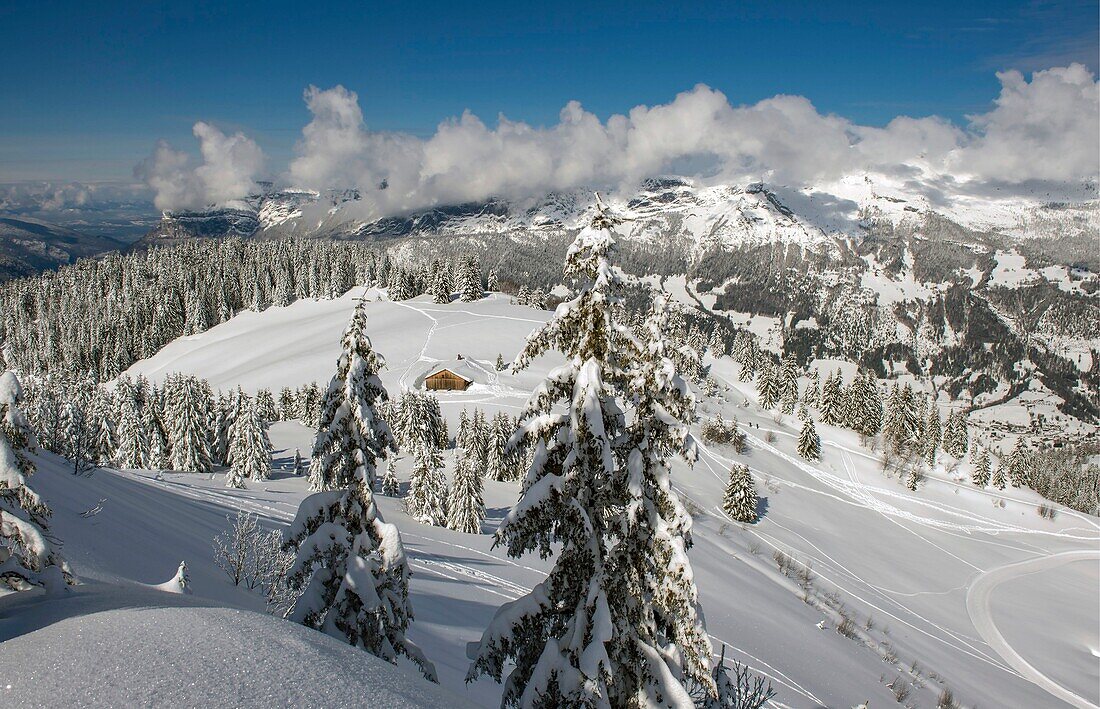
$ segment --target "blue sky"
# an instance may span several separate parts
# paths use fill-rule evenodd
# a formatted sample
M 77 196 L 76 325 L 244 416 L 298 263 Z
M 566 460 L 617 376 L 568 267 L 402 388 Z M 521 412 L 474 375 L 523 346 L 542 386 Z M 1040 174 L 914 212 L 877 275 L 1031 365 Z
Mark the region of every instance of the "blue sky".
M 309 115 L 301 99 L 304 87 L 342 85 L 357 92 L 369 127 L 428 136 L 440 121 L 469 109 L 491 124 L 499 113 L 537 125 L 554 123 L 563 104 L 574 98 L 602 119 L 640 104 L 664 103 L 701 82 L 725 93 L 732 104 L 752 103 L 777 94 L 805 95 L 822 113 L 834 112 L 860 124 L 882 125 L 897 115 L 939 115 L 965 125 L 965 114 L 987 111 L 1000 87 L 994 72 L 1014 68 L 1027 72 L 1077 61 L 1097 72 L 1098 2 L 1041 3 L 981 2 L 759 3 L 598 3 L 563 1 L 552 3 L 313 3 L 270 1 L 225 3 L 11 2 L 0 5 L 0 181 L 40 179 L 126 179 L 159 138 L 193 151 L 192 124 L 203 119 L 227 131 L 245 130 L 275 163 L 286 163 Z

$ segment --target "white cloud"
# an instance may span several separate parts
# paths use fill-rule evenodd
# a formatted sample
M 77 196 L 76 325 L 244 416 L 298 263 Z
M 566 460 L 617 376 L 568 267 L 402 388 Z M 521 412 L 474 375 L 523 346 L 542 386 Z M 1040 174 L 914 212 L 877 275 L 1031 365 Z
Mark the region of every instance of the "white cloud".
M 1068 67 L 1035 72 L 1030 83 L 1018 70 L 997 73 L 1003 87 L 993 110 L 985 114 L 969 117 L 976 137 L 960 156 L 959 168 L 980 178 L 1013 182 L 1032 180 L 1058 181 L 1097 176 L 1100 147 L 1100 94 L 1094 76 L 1081 64 L 1073 64 Z
M 243 198 L 253 191 L 256 178 L 263 172 L 264 156 L 258 145 L 240 132 L 229 137 L 210 124 L 199 122 L 193 126 L 193 133 L 198 140 L 202 163 L 194 167 L 189 154 L 174 149 L 166 141 L 160 141 L 152 154 L 135 168 L 135 176 L 144 181 L 154 192 L 154 204 L 159 209 L 179 209 L 200 208 L 211 205 L 221 205 Z
M 882 128 L 858 125 L 840 116 L 822 114 L 805 97 L 781 95 L 746 106 L 732 106 L 723 93 L 700 84 L 663 105 L 640 106 L 602 122 L 576 102 L 567 103 L 554 126 L 538 127 L 499 116 L 494 127 L 470 113 L 442 122 L 426 140 L 405 134 L 371 131 L 364 123 L 357 95 L 341 86 L 325 90 L 310 86 L 303 95 L 311 115 L 283 181 L 295 186 L 319 189 L 358 187 L 371 214 L 388 214 L 435 205 L 480 200 L 492 196 L 521 197 L 584 186 L 612 188 L 634 184 L 644 177 L 673 172 L 713 181 L 763 180 L 788 185 L 808 185 L 832 180 L 859 170 L 902 175 L 929 188 L 954 181 L 1021 185 L 1038 181 L 1072 181 L 1097 175 L 1099 122 L 1096 79 L 1081 65 L 1034 73 L 1030 82 L 1016 71 L 999 74 L 1003 89 L 990 112 L 970 117 L 964 128 L 938 117 L 898 117 Z M 183 155 L 162 143 L 141 171 L 156 192 L 158 206 L 191 206 L 241 197 L 263 166 L 263 156 L 256 144 L 239 133 L 230 138 L 203 122 L 194 126 L 205 162 L 193 169 Z

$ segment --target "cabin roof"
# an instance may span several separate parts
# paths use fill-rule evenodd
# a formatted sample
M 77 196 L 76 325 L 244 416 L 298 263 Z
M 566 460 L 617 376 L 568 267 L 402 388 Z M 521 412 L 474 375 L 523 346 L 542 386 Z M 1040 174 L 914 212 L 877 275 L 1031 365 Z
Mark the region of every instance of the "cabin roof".
M 444 372 L 446 372 L 469 383 L 473 383 L 473 380 L 454 371 L 448 367 L 438 367 L 430 372 L 423 378 L 428 379 Z

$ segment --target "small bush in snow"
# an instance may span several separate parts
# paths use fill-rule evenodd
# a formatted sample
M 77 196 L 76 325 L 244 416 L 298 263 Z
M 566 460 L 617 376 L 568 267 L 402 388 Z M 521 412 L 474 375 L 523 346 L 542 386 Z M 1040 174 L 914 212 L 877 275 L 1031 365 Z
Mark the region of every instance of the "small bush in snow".
M 241 510 L 235 518 L 226 516 L 232 526 L 213 540 L 215 562 L 229 577 L 235 586 L 243 585 L 251 590 L 260 589 L 264 594 L 271 612 L 282 615 L 292 606 L 294 599 L 286 584 L 287 574 L 294 560 L 295 555 L 282 549 L 282 534 L 277 531 L 265 531 L 260 527 L 257 516 Z
M 701 433 L 704 442 L 710 444 L 731 444 L 738 453 L 744 453 L 747 449 L 745 433 L 740 430 L 736 419 L 729 421 L 724 420 L 719 413 L 715 418 L 709 419 L 702 424 Z
M 1042 503 L 1037 507 L 1037 511 L 1040 517 L 1050 520 L 1054 520 L 1056 513 L 1055 508 L 1051 505 L 1046 503 Z

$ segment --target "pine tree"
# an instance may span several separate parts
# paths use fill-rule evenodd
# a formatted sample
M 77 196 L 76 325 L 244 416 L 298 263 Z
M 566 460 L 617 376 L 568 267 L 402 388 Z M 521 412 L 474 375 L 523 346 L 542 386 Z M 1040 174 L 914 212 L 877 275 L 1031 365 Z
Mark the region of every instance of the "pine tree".
M 1007 471 L 1009 479 L 1014 487 L 1029 487 L 1031 483 L 1031 456 L 1022 437 L 1019 437 L 1007 460 Z
M 498 529 L 495 543 L 505 545 L 513 558 L 537 549 L 545 557 L 557 551 L 550 575 L 526 596 L 504 605 L 483 635 L 467 679 L 486 674 L 504 683 L 502 706 L 566 706 L 691 705 L 684 682 L 698 681 L 714 693 L 710 672 L 710 646 L 698 612 L 695 587 L 685 552 L 690 521 L 669 485 L 667 457 L 691 446 L 685 423 L 694 417 L 694 401 L 664 348 L 660 328 L 644 350 L 622 323 L 622 275 L 612 262 L 615 246 L 611 231 L 616 221 L 600 203 L 592 223 L 580 232 L 566 256 L 565 277 L 575 282 L 577 297 L 559 306 L 552 321 L 530 336 L 516 363 L 521 368 L 552 347 L 565 354 L 568 364 L 555 370 L 528 403 L 519 430 L 534 452 L 519 501 Z M 630 422 L 618 401 L 636 402 Z M 515 663 L 504 680 L 505 664 Z
M 925 461 L 930 468 L 935 465 L 937 451 L 942 439 L 941 432 L 941 424 L 937 408 L 935 404 L 931 405 L 926 424 L 924 428 L 924 443 Z
M 452 289 L 450 275 L 445 269 L 440 268 L 432 283 L 432 293 L 434 302 L 438 304 L 446 304 L 451 302 Z
M 268 478 L 271 465 L 271 446 L 265 424 L 260 415 L 257 398 L 246 404 L 242 411 L 238 412 L 231 434 L 232 466 L 233 478 L 245 478 L 255 481 L 262 481 Z
M 780 398 L 781 412 L 788 415 L 793 413 L 799 398 L 798 383 L 798 368 L 793 355 L 788 355 L 782 362 L 779 376 L 781 393 Z
M 463 261 L 460 268 L 458 288 L 460 299 L 467 302 L 481 299 L 484 295 L 481 282 L 481 278 L 480 265 L 476 258 L 471 256 Z
M 819 408 L 822 422 L 831 425 L 841 425 L 842 421 L 843 411 L 841 393 L 842 378 L 839 370 L 834 374 L 830 375 L 826 380 L 822 388 Z
M 322 631 L 393 663 L 402 655 L 414 660 L 428 679 L 435 680 L 435 669 L 416 645 L 404 636 L 413 617 L 408 595 L 409 569 L 398 529 L 382 520 L 373 498 L 377 461 L 397 449 L 389 426 L 379 417 L 377 407 L 388 398 L 378 376 L 383 360 L 372 348 L 366 333 L 366 308 L 360 301 L 342 338 L 342 352 L 325 396 L 311 464 L 310 485 L 316 492 L 303 500 L 283 546 L 298 555 L 287 577 L 290 588 L 300 594 L 289 617 L 293 620 Z
M 417 438 L 413 452 L 414 465 L 411 475 L 408 494 L 405 499 L 405 505 L 409 516 L 424 523 L 439 526 L 445 525 L 447 521 L 447 483 L 443 473 L 443 456 L 433 442 Z
M 127 396 L 120 402 L 117 449 L 114 456 L 115 461 L 119 467 L 126 469 L 138 469 L 143 467 L 149 450 L 148 441 L 145 428 L 143 424 L 135 402 L 132 397 Z
M 774 408 L 779 402 L 781 390 L 776 369 L 769 361 L 763 360 L 758 367 L 757 385 L 759 405 L 766 410 Z
M 817 434 L 813 419 L 807 412 L 803 412 L 803 425 L 800 432 L 797 443 L 798 454 L 802 457 L 808 460 L 815 461 L 820 459 L 821 448 L 819 435 Z
M 169 432 L 172 455 L 172 467 L 176 470 L 207 473 L 212 471 L 210 423 L 212 419 L 210 397 L 203 384 L 194 376 L 178 376 L 166 383 L 167 408 L 169 412 L 170 428 Z
M 723 501 L 723 509 L 731 518 L 739 522 L 752 523 L 758 520 L 757 507 L 758 503 L 753 479 L 748 467 L 739 463 L 735 463 L 730 467 L 729 478 Z
M 0 589 L 19 591 L 35 586 L 45 586 L 48 591 L 55 591 L 73 582 L 69 568 L 48 535 L 48 522 L 51 512 L 45 501 L 29 486 L 28 479 L 35 469 L 26 452 L 35 444 L 29 423 L 20 408 L 23 396 L 19 379 L 9 371 L 0 376 Z
M 144 427 L 148 437 L 148 454 L 146 458 L 146 465 L 151 469 L 164 469 L 169 467 L 171 463 L 171 453 L 166 432 L 157 413 L 158 403 L 156 399 L 152 398 L 147 400 L 144 412 Z
M 991 483 L 993 487 L 1000 490 L 1004 490 L 1006 486 L 1006 474 L 1004 461 L 1000 461 L 992 477 Z
M 448 512 L 447 525 L 450 529 L 471 534 L 480 534 L 481 524 L 485 516 L 485 507 L 482 494 L 482 477 L 477 469 L 472 465 L 464 450 L 457 458 L 454 479 L 450 489 L 447 504 Z
M 303 470 L 303 464 L 300 452 L 300 450 L 296 448 L 293 463 L 293 469 L 295 477 L 301 477 Z
M 984 487 L 989 483 L 991 478 L 990 459 L 989 453 L 987 449 L 983 448 L 979 451 L 977 458 L 974 463 L 974 469 L 972 475 L 972 480 L 974 484 L 980 487 Z
M 502 354 L 498 354 L 495 364 L 496 371 L 500 372 L 505 370 L 507 366 L 503 358 Z
M 387 465 L 383 475 L 381 486 L 381 494 L 390 497 L 400 497 L 400 485 L 392 465 Z

